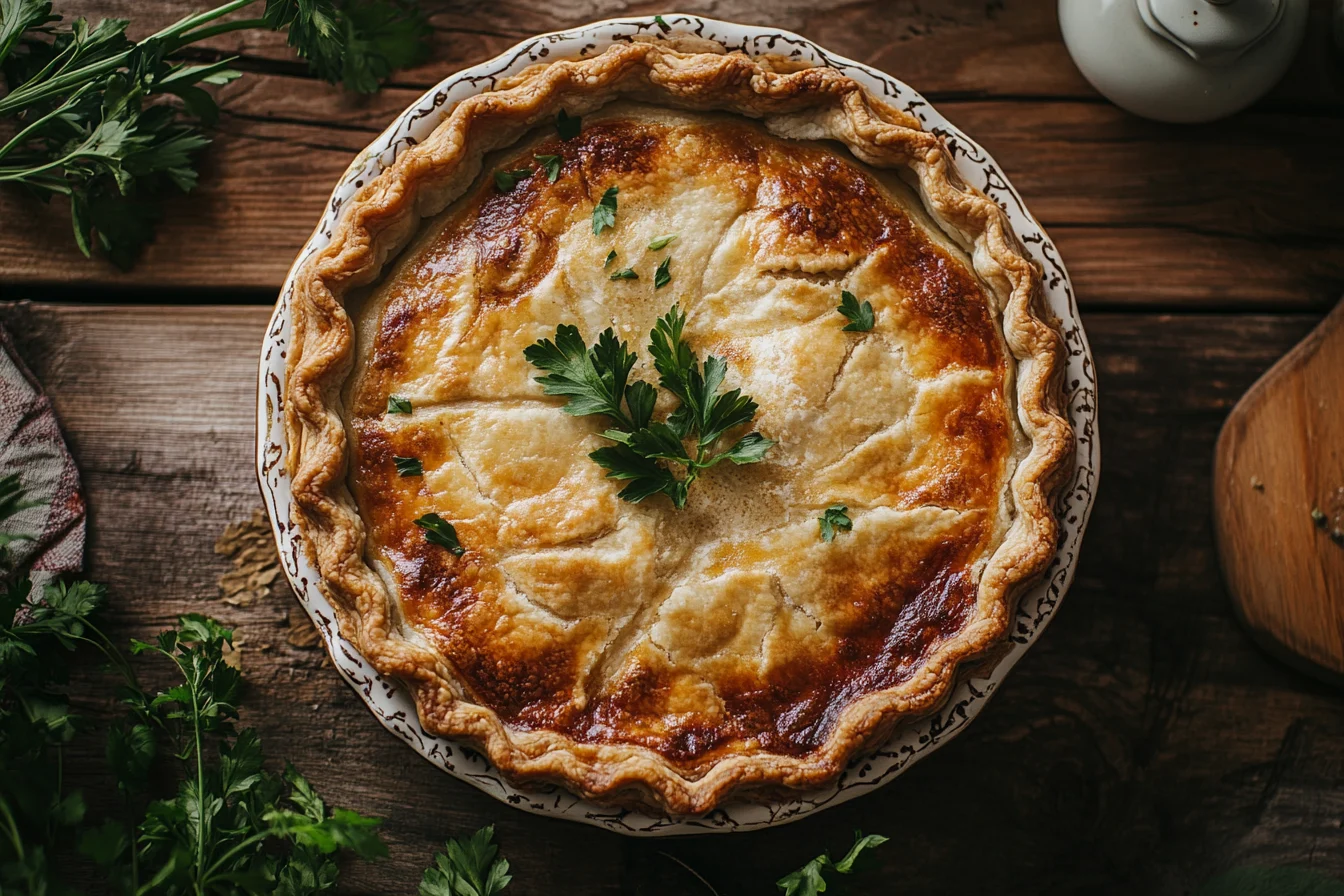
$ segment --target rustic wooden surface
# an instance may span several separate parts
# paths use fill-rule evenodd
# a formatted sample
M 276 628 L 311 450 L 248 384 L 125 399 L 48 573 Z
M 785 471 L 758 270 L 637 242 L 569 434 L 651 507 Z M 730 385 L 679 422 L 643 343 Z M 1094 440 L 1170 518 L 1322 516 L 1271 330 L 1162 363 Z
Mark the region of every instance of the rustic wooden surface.
M 1319 2 L 1305 49 L 1282 84 L 1248 112 L 1212 126 L 1174 127 L 1138 121 L 1100 100 L 1069 63 L 1049 0 L 894 2 L 875 0 L 698 0 L 681 9 L 797 30 L 841 53 L 879 66 L 916 86 L 994 154 L 1056 240 L 1073 275 L 1100 371 L 1104 478 L 1075 585 L 1058 618 L 967 733 L 882 790 L 782 829 L 741 835 L 646 842 L 520 813 L 437 771 L 380 728 L 307 639 L 288 592 L 214 551 L 227 527 L 248 521 L 261 502 L 252 473 L 253 382 L 262 329 L 278 284 L 343 166 L 418 92 L 455 68 L 484 60 L 530 34 L 609 16 L 661 11 L 648 4 L 587 0 L 473 0 L 432 6 L 436 55 L 372 99 L 351 98 L 310 79 L 274 35 L 228 35 L 214 50 L 240 53 L 247 76 L 223 90 L 224 115 L 197 194 L 170 207 L 158 242 L 128 276 L 74 255 L 63 216 L 0 190 L 0 289 L 7 300 L 37 299 L 0 310 L 54 399 L 85 477 L 91 508 L 90 574 L 111 586 L 114 634 L 145 636 L 188 609 L 217 614 L 242 632 L 248 713 L 274 756 L 291 758 L 334 802 L 386 817 L 392 858 L 379 866 L 347 865 L 344 892 L 409 893 L 440 840 L 493 822 L 517 875 L 510 894 L 707 894 L 668 854 L 692 865 L 724 895 L 774 893 L 773 880 L 823 849 L 843 849 L 856 826 L 891 836 L 848 893 L 1186 893 L 1228 866 L 1297 864 L 1344 878 L 1344 697 L 1262 654 L 1235 621 L 1217 564 L 1210 514 L 1212 449 L 1220 425 L 1245 388 L 1318 322 L 1344 290 L 1344 213 L 1337 161 L 1344 130 L 1344 71 L 1328 46 L 1328 2 Z M 140 34 L 182 14 L 181 0 L 57 0 L 59 12 L 129 16 Z M 69 774 L 90 789 L 104 784 L 100 756 L 74 755 Z M 236 601 L 250 585 L 263 596 L 245 607 L 220 600 L 224 575 Z
M 1286 655 L 1329 682 L 1344 687 L 1344 306 L 1342 302 L 1308 337 L 1258 380 L 1231 412 L 1216 444 L 1213 489 L 1215 534 L 1229 592 L 1241 620 L 1270 648 Z M 1265 543 L 1277 546 L 1273 551 L 1262 550 Z

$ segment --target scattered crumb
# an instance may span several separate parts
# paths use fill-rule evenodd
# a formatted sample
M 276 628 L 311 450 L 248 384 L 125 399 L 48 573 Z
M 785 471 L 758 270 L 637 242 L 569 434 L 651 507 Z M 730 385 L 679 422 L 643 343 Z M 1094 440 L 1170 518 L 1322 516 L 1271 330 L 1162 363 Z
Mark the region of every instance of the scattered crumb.
M 287 643 L 294 647 L 302 649 L 313 649 L 319 647 L 322 642 L 320 634 L 305 611 L 295 603 L 289 607 L 288 618 L 289 631 L 286 637 Z
M 1250 477 L 1250 485 L 1252 489 L 1263 492 L 1265 488 L 1264 484 L 1258 477 L 1254 475 Z
M 234 567 L 218 579 L 219 599 L 233 606 L 250 606 L 270 594 L 273 585 L 282 579 L 280 561 L 266 514 L 262 508 L 255 508 L 249 519 L 229 524 L 215 544 L 215 553 L 230 558 Z
M 1319 507 L 1313 507 L 1310 514 L 1313 521 L 1316 526 L 1323 529 L 1327 526 L 1328 518 L 1325 513 L 1321 511 Z

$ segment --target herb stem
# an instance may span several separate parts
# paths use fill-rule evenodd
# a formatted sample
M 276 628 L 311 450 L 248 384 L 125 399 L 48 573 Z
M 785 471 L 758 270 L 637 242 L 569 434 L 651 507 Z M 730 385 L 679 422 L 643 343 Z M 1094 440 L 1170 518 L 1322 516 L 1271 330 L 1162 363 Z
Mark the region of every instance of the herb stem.
M 12 813 L 7 800 L 0 796 L 0 814 L 3 814 L 3 819 L 17 858 L 21 863 L 25 856 L 25 851 L 15 818 Z
M 9 154 L 15 147 L 20 145 L 29 136 L 51 120 L 64 113 L 76 103 L 78 99 L 94 87 L 92 82 L 83 86 L 73 94 L 63 103 L 42 117 L 30 123 L 22 129 L 0 149 L 0 160 Z
M 183 671 L 184 679 L 191 685 L 192 705 L 192 723 L 194 732 L 198 795 L 205 796 L 205 772 L 202 751 L 202 738 L 199 694 L 195 678 L 178 662 L 179 667 Z M 199 894 L 203 894 L 202 882 L 205 858 L 205 811 L 197 811 L 197 833 L 195 846 L 196 862 L 195 890 Z
M 262 28 L 270 28 L 269 23 L 263 18 L 254 18 L 221 23 L 182 35 L 177 42 L 182 45 L 193 43 L 235 31 Z

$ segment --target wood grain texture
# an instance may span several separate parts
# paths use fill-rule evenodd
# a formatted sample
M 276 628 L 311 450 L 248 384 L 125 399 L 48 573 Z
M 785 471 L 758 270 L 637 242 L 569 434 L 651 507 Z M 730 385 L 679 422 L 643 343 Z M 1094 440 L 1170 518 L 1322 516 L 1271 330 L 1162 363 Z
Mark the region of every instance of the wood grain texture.
M 1330 682 L 1344 686 L 1344 301 L 1318 327 L 1253 385 L 1230 414 L 1217 442 L 1213 480 L 1215 528 L 1222 565 L 1234 603 L 1244 623 L 1271 648 L 1297 658 Z
M 317 652 L 289 644 L 291 598 L 282 585 L 248 608 L 220 602 L 217 580 L 231 565 L 211 548 L 228 524 L 248 519 L 260 500 L 251 467 L 255 360 L 269 309 L 257 307 L 79 307 L 20 304 L 0 308 L 0 315 L 50 391 L 84 475 L 91 506 L 90 571 L 112 591 L 110 626 L 117 637 L 147 636 L 185 610 L 213 612 L 243 633 L 246 721 L 258 727 L 273 759 L 291 758 L 334 803 L 385 816 L 392 857 L 380 866 L 346 865 L 344 893 L 409 893 L 439 840 L 493 822 L 517 875 L 509 894 L 698 894 L 707 892 L 662 852 L 692 864 L 723 894 L 774 894 L 773 880 L 823 849 L 842 850 L 856 827 L 891 836 L 848 892 L 1182 894 L 1230 865 L 1302 863 L 1344 878 L 1344 696 L 1266 658 L 1237 624 L 1220 579 L 1209 515 L 1209 457 L 1221 422 L 1247 386 L 1317 323 L 1314 315 L 1088 314 L 1085 321 L 1099 364 L 1106 472 L 1073 591 L 1061 613 L 967 734 L 875 793 L 780 829 L 741 835 L 647 842 L 519 813 L 436 770 L 383 730 Z M 86 788 L 103 786 L 102 759 L 85 744 L 68 762 L 69 775 Z M 85 712 L 106 711 L 81 689 Z
M 1328 2 L 1318 3 L 1306 46 L 1283 85 L 1249 112 L 1209 126 L 1171 126 L 1142 121 L 1098 99 L 1073 67 L 1059 38 L 1053 3 L 1037 0 L 943 3 L 727 0 L 688 4 L 686 10 L 794 29 L 834 50 L 902 77 L 936 101 L 940 110 L 990 150 L 1056 239 L 1085 306 L 1324 308 L 1344 289 L 1344 205 L 1326 185 L 1338 178 L 1334 159 L 1344 136 L 1339 70 L 1328 45 Z M 23 223 L 0 228 L 0 283 L 12 287 L 155 287 L 170 291 L 206 288 L 274 293 L 317 219 L 332 186 L 354 155 L 425 88 L 455 69 L 487 59 L 529 35 L 613 15 L 648 11 L 645 5 L 576 0 L 427 4 L 435 30 L 433 59 L 371 98 L 354 97 L 312 79 L 275 34 L 248 32 L 220 37 L 211 52 L 239 52 L 249 75 L 218 91 L 224 111 L 195 193 L 169 201 L 157 241 L 129 275 L 77 254 L 66 214 L 8 190 L 0 190 L 0 221 Z M 159 26 L 183 14 L 179 0 L 69 0 L 63 12 L 130 16 L 140 31 Z

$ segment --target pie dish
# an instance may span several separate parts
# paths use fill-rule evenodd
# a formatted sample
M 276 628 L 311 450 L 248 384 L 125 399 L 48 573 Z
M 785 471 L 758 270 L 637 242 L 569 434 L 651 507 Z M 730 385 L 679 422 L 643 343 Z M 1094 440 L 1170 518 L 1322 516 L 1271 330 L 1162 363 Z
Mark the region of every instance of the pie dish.
M 733 794 L 763 796 L 831 780 L 851 756 L 946 698 L 959 666 L 1002 640 L 1016 598 L 1053 557 L 1058 528 L 1051 502 L 1075 443 L 1061 411 L 1062 339 L 1041 298 L 1041 278 L 996 205 L 960 180 L 941 141 L 837 71 L 730 53 L 699 40 L 620 44 L 593 58 L 545 63 L 456 106 L 435 130 L 348 201 L 330 241 L 295 270 L 284 406 L 293 514 L 344 633 L 378 671 L 409 683 L 425 729 L 476 743 L 512 779 L 556 782 L 594 799 L 699 814 Z M 567 416 L 535 383 L 523 349 L 570 322 L 589 340 L 608 325 L 643 355 L 644 334 L 674 300 L 686 309 L 692 346 L 728 359 L 728 380 L 761 403 L 755 426 L 777 444 L 762 464 L 710 470 L 683 511 L 661 499 L 629 504 L 585 455 L 601 443 L 598 421 Z M 609 252 L 651 269 L 650 239 L 674 231 L 672 282 L 612 281 L 602 262 Z M 563 159 L 554 184 L 536 172 L 506 192 L 491 177 L 542 154 Z M 847 289 L 875 307 L 872 330 L 847 333 L 834 308 Z M 430 511 L 453 521 L 466 552 L 457 558 L 412 524 Z M 621 188 L 616 226 L 594 235 L 587 216 L 609 185 Z M 836 502 L 851 508 L 854 527 L 828 542 L 819 538 L 817 515 Z M 560 109 L 584 123 L 567 141 L 550 126 Z M 392 458 L 413 454 L 424 476 L 398 477 Z M 410 398 L 411 415 L 385 414 L 390 395 Z

